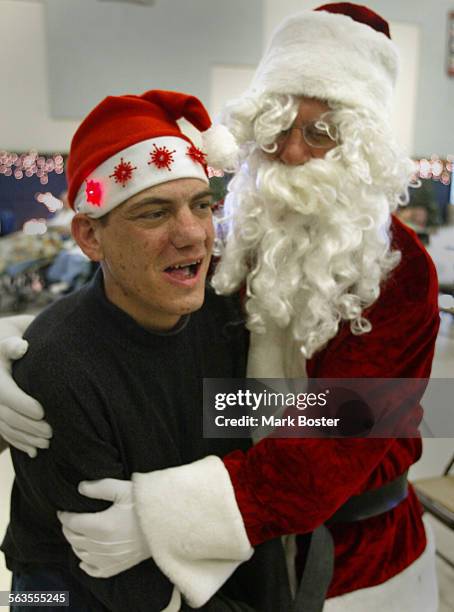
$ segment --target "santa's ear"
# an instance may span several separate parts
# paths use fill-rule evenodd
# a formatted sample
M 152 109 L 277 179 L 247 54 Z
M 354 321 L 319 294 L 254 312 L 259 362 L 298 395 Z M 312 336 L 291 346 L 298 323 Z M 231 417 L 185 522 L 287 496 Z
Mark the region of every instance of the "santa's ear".
M 104 258 L 104 254 L 102 246 L 102 239 L 101 237 L 102 229 L 105 223 L 99 219 L 92 219 L 85 214 L 79 213 L 73 217 L 72 222 L 71 229 L 73 237 L 83 252 L 93 261 L 100 261 Z

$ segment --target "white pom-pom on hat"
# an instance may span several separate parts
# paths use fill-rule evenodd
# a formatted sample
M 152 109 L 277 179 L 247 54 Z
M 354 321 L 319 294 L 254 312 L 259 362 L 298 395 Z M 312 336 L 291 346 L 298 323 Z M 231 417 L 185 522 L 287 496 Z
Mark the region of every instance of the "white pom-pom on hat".
M 239 156 L 239 146 L 234 136 L 224 124 L 213 124 L 210 128 L 202 133 L 203 149 L 207 156 L 207 161 L 208 165 L 214 168 L 224 170 L 231 173 L 237 169 Z

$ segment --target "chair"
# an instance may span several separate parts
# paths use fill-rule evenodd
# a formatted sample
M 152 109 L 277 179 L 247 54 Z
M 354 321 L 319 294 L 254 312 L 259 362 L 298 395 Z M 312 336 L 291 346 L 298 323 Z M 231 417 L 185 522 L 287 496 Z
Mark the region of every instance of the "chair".
M 422 479 L 415 481 L 413 484 L 418 497 L 425 510 L 434 516 L 445 525 L 449 528 L 454 530 L 454 474 L 449 474 L 454 465 L 454 455 L 453 455 L 442 476 Z M 454 569 L 454 564 L 451 560 L 447 558 L 437 550 L 437 555 Z

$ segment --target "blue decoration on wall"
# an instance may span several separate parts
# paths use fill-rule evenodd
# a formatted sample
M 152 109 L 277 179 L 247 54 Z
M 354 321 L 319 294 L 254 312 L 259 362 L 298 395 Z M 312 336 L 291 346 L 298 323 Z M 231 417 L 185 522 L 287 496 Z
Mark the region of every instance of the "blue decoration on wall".
M 6 223 L 7 233 L 20 230 L 25 222 L 32 218 L 48 218 L 53 216 L 44 205 L 36 200 L 35 195 L 39 193 L 51 192 L 57 199 L 66 189 L 66 178 L 64 174 L 58 174 L 52 171 L 48 176 L 48 182 L 45 186 L 41 184 L 39 178 L 35 176 L 29 177 L 25 177 L 19 180 L 13 176 L 9 176 L 0 175 L 0 220 L 5 217 Z M 1 235 L 4 235 L 3 230 Z

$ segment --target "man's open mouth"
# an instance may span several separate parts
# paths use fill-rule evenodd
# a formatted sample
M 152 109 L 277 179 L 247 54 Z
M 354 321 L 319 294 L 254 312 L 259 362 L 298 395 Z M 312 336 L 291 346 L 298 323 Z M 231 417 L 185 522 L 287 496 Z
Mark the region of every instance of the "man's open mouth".
M 201 265 L 202 259 L 198 259 L 187 263 L 170 266 L 165 269 L 165 272 L 169 274 L 173 277 L 177 279 L 185 279 L 194 278 L 197 274 L 199 270 Z

